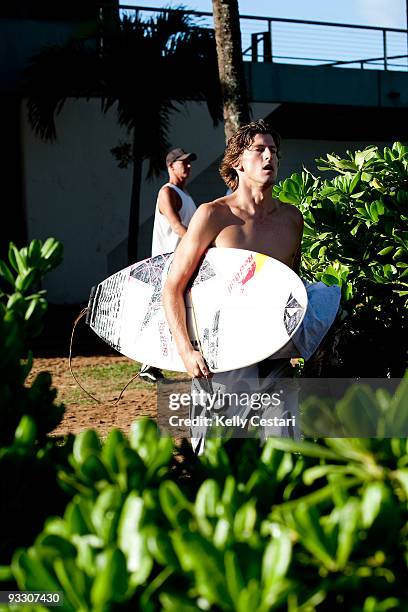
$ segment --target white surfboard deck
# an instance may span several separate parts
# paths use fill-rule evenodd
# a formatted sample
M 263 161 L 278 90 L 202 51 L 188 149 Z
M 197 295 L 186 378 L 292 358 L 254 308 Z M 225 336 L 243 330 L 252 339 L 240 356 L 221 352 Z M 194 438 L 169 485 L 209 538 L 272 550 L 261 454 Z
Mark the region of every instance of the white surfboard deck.
M 307 308 L 307 294 L 302 281 L 290 268 L 275 259 L 252 251 L 230 248 L 209 248 L 185 297 L 188 331 L 193 347 L 201 349 L 211 372 L 223 372 L 254 364 L 274 354 L 288 342 L 301 324 Z M 167 322 L 162 304 L 162 290 L 174 253 L 168 253 L 138 262 L 116 273 L 93 288 L 88 306 L 87 322 L 97 335 L 119 352 L 137 361 L 163 369 L 185 372 L 185 367 L 179 355 Z

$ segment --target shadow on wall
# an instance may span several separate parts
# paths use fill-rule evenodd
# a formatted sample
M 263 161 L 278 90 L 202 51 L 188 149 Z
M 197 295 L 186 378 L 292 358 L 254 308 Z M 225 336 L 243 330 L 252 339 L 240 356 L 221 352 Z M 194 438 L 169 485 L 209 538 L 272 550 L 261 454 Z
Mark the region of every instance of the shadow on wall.
M 197 206 L 205 202 L 211 201 L 224 195 L 227 190 L 226 186 L 219 174 L 219 167 L 223 156 L 219 156 L 203 171 L 189 182 L 187 188 L 194 200 Z M 107 254 L 107 275 L 109 276 L 127 266 L 127 236 L 121 241 Z M 139 239 L 137 261 L 147 258 L 151 256 L 151 246 L 154 218 L 154 213 L 145 222 L 141 224 L 139 231 Z
M 113 274 L 123 268 L 127 265 L 127 247 L 128 241 L 127 236 L 115 247 L 107 254 L 107 275 L 109 276 Z
M 117 244 L 107 255 L 107 276 L 114 274 L 128 265 L 127 255 L 128 239 L 126 236 L 122 241 Z M 139 227 L 139 240 L 137 257 L 134 261 L 139 261 L 151 256 L 151 243 L 154 219 L 154 215 L 152 215 Z
M 222 159 L 222 155 L 220 155 L 198 175 L 193 177 L 192 179 L 188 184 L 187 188 L 194 200 L 197 206 L 203 203 L 208 202 L 225 195 L 227 188 L 219 173 L 219 167 Z

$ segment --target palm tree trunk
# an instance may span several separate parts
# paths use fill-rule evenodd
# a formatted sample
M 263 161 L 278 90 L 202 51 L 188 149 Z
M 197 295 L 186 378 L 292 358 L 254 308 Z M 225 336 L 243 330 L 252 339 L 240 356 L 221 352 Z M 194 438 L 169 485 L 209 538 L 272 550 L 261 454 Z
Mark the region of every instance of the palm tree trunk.
M 250 114 L 243 67 L 240 26 L 239 17 L 238 0 L 213 0 L 213 11 L 218 64 L 223 100 L 224 129 L 227 141 L 240 126 L 250 121 Z
M 133 141 L 133 162 L 132 185 L 129 219 L 128 240 L 128 263 L 131 264 L 137 261 L 138 252 L 138 238 L 140 219 L 140 199 L 143 157 L 138 145 L 136 134 L 134 132 Z

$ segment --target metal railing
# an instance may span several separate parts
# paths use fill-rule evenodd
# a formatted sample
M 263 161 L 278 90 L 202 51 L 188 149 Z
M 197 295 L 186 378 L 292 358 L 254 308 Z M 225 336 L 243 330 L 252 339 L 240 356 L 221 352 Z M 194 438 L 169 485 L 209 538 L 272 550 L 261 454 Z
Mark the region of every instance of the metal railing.
M 243 56 L 244 60 L 255 62 L 269 62 L 347 68 L 408 71 L 408 32 L 404 29 L 334 23 L 315 21 L 241 15 L 240 20 Z M 154 9 L 149 7 L 121 5 L 119 14 L 143 18 L 173 9 Z M 195 24 L 204 27 L 213 28 L 213 13 L 184 10 L 194 20 Z

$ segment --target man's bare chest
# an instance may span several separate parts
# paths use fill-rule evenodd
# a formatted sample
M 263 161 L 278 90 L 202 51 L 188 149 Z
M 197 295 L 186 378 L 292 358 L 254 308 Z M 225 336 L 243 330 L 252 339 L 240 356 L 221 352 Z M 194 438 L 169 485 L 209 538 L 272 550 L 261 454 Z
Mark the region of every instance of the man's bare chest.
M 214 242 L 216 247 L 240 248 L 257 251 L 266 254 L 279 260 L 288 265 L 292 265 L 299 243 L 299 238 L 298 231 L 295 224 L 289 219 L 281 219 L 277 218 L 260 222 L 253 220 L 246 221 L 239 225 L 237 224 L 228 225 L 222 228 Z

